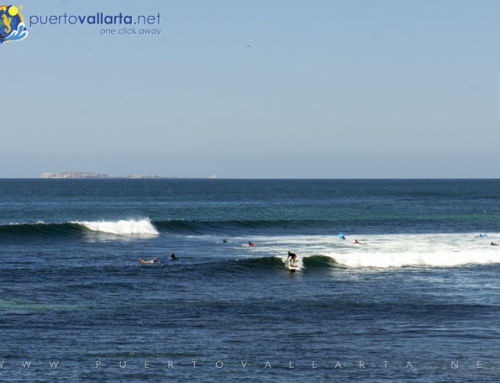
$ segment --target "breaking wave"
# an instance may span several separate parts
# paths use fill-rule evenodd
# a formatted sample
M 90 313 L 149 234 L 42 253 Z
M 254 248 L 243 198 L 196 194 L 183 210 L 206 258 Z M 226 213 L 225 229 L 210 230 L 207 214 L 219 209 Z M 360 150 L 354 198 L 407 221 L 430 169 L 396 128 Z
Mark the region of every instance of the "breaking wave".
M 128 219 L 130 220 L 106 221 L 76 221 L 71 223 L 84 226 L 87 229 L 92 231 L 118 235 L 144 235 L 157 236 L 159 233 L 149 219 L 142 219 L 138 220 Z
M 26 237 L 31 238 L 41 238 L 59 237 L 76 238 L 83 237 L 91 233 L 100 234 L 98 233 L 120 236 L 144 236 L 148 237 L 157 236 L 159 233 L 153 224 L 148 218 L 135 220 L 135 219 L 111 221 L 106 221 L 102 220 L 96 221 L 75 221 L 63 223 L 47 223 L 43 222 L 31 223 L 14 223 L 6 225 L 0 225 L 0 239 L 13 238 L 13 239 Z

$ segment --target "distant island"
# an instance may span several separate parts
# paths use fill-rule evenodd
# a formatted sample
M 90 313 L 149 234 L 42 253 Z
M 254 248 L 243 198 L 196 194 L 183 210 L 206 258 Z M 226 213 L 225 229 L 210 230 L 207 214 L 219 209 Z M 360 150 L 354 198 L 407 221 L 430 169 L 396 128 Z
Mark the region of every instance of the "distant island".
M 63 171 L 59 172 L 49 172 L 41 174 L 41 178 L 50 179 L 150 179 L 179 178 L 177 177 L 162 177 L 158 175 L 154 174 L 138 174 L 125 176 L 113 175 L 106 174 L 86 171 Z M 213 175 L 208 177 L 199 177 L 202 178 L 206 178 L 213 179 L 217 178 L 216 175 Z

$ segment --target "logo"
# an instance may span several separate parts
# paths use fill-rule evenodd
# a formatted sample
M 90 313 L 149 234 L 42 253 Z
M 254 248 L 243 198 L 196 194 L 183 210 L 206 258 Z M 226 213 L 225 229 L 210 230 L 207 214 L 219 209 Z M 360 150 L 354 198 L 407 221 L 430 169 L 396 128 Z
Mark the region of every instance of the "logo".
M 15 6 L 11 5 L 0 5 L 0 44 L 1 44 L 7 41 L 11 41 L 22 40 L 27 37 L 28 33 L 25 27 L 24 20 L 19 10 L 22 9 L 22 5 L 19 5 L 19 8 Z

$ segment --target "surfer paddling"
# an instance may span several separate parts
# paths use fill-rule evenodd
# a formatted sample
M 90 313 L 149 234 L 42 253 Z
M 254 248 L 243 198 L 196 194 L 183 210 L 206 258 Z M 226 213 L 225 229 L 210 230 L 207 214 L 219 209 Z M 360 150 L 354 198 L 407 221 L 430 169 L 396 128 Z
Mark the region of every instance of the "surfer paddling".
M 151 260 L 147 260 L 139 259 L 139 262 L 145 264 L 154 264 L 158 262 L 158 258 L 156 256 L 155 258 Z

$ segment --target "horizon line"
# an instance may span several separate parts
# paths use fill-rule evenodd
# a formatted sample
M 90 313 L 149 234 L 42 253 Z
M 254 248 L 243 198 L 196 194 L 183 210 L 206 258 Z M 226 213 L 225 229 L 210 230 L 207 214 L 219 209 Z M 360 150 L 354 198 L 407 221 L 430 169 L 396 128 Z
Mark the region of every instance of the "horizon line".
M 500 177 L 348 177 L 350 178 L 344 177 L 337 178 L 331 177 L 275 177 L 221 177 L 217 176 L 217 178 L 201 177 L 164 177 L 160 176 L 152 178 L 143 178 L 123 177 L 117 176 L 119 177 L 85 178 L 54 178 L 32 177 L 0 177 L 0 180 L 46 180 L 50 181 L 59 180 L 139 180 L 208 180 L 212 181 L 223 180 L 500 180 Z

